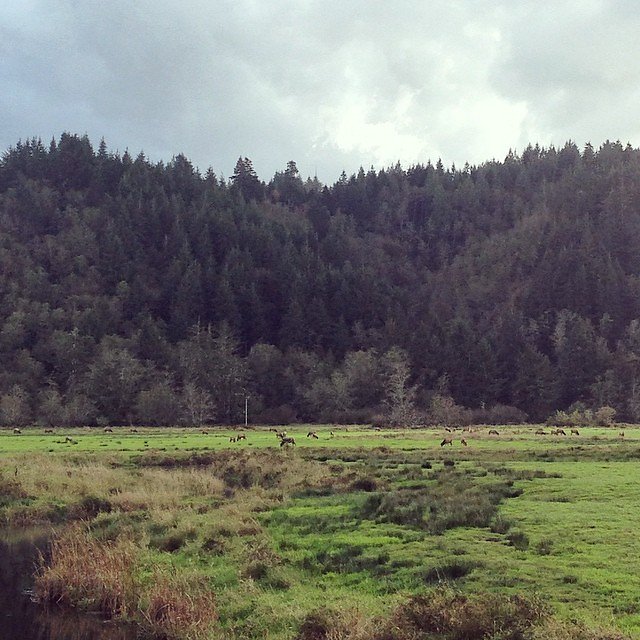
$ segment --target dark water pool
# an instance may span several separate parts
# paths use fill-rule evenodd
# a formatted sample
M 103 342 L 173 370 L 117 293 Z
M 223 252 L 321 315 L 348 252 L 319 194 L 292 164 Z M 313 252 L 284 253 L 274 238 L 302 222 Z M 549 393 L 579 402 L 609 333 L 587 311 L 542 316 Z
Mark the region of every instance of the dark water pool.
M 0 640 L 135 640 L 139 637 L 135 629 L 114 624 L 92 615 L 79 615 L 50 608 L 46 610 L 40 605 L 31 601 L 30 592 L 38 550 L 46 547 L 46 537 L 40 532 L 0 532 Z

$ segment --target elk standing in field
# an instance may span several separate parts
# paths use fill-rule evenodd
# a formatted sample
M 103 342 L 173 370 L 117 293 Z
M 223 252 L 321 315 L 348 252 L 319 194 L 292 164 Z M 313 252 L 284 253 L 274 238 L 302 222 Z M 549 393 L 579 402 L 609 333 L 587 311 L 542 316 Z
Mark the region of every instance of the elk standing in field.
M 236 438 L 235 436 L 231 436 L 229 439 L 230 444 L 231 443 L 235 443 L 236 442 Z
M 296 444 L 295 439 L 292 437 L 283 437 L 280 442 L 280 446 L 283 447 Z
M 548 433 L 541 429 L 537 429 L 539 430 L 536 430 L 535 435 L 548 435 L 546 434 Z
M 113 429 L 109 427 L 106 427 L 103 429 L 104 433 L 113 433 Z
M 13 431 L 13 433 L 17 435 L 17 434 L 21 434 L 22 433 L 20 429 L 18 428 L 14 428 Z
M 53 434 L 54 432 L 55 431 L 51 428 L 46 428 L 48 429 L 44 429 L 44 433 L 47 434 Z
M 316 432 L 309 431 L 307 435 L 307 438 L 312 437 L 310 438 L 318 439 L 318 436 Z
M 246 435 L 244 434 L 240 434 L 236 435 L 236 442 L 238 442 L 242 440 L 246 440 Z
M 572 434 L 570 435 L 580 435 L 578 429 L 571 429 L 570 433 Z
M 488 431 L 489 435 L 494 435 L 499 436 L 499 432 L 497 430 L 493 429 L 492 429 Z
M 468 444 L 466 440 L 466 439 L 462 438 L 464 439 L 461 439 L 461 444 L 466 447 L 467 445 L 468 447 Z
M 453 439 L 451 438 L 444 438 L 440 444 L 441 448 L 442 447 L 448 444 L 452 446 L 453 442 Z

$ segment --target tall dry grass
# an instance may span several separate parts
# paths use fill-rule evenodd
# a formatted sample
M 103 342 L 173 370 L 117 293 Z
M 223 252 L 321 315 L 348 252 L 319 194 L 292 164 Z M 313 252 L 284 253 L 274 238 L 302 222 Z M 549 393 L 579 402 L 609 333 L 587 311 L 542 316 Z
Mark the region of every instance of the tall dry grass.
M 130 540 L 120 539 L 114 542 L 98 542 L 92 537 L 84 526 L 80 525 L 71 528 L 52 540 L 48 563 L 41 557 L 40 568 L 35 581 L 35 593 L 41 601 L 68 607 L 76 607 L 99 612 L 106 616 L 116 618 L 128 618 L 136 611 L 139 591 L 136 579 L 139 561 L 139 550 Z
M 92 537 L 86 526 L 75 525 L 52 540 L 48 561 L 41 557 L 34 590 L 37 597 L 45 603 L 54 603 L 63 607 L 99 612 L 107 618 L 134 621 L 146 628 L 152 637 L 174 640 L 185 639 L 198 640 L 212 633 L 217 622 L 217 609 L 214 595 L 202 576 L 155 571 L 150 578 L 143 579 L 143 550 L 130 540 L 121 538 L 114 541 L 100 542 Z
M 156 572 L 141 600 L 141 611 L 145 627 L 155 636 L 171 639 L 186 638 L 193 640 L 210 637 L 217 625 L 218 618 L 215 597 L 202 577 L 178 575 L 174 573 Z

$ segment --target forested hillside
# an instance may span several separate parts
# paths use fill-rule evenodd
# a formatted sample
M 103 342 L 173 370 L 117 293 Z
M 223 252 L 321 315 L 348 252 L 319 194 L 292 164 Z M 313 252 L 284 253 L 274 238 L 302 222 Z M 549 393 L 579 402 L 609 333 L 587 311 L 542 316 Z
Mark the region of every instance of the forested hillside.
M 267 183 L 260 180 L 247 158 L 240 158 L 228 182 L 210 170 L 202 176 L 182 154 L 166 165 L 109 151 L 103 141 L 95 151 L 87 137 L 65 134 L 48 146 L 31 139 L 6 151 L 0 164 L 0 418 L 6 424 L 206 423 L 243 421 L 247 396 L 250 422 L 329 421 L 464 419 L 462 406 L 476 410 L 473 419 L 544 419 L 556 409 L 614 407 L 620 419 L 640 421 L 640 151 L 614 142 L 581 150 L 569 142 L 562 149 L 529 147 L 522 153 L 476 167 L 444 168 L 441 163 L 344 173 L 332 187 L 301 178 L 293 161 Z

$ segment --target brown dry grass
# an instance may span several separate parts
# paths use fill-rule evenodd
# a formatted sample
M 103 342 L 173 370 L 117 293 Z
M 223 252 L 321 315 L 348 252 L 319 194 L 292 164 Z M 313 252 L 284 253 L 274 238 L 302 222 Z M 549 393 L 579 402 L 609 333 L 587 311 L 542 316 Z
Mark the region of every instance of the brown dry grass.
M 136 579 L 139 550 L 131 541 L 123 539 L 113 542 L 99 542 L 92 538 L 84 526 L 80 525 L 70 528 L 51 542 L 49 563 L 41 559 L 41 566 L 35 582 L 35 594 L 43 601 L 69 607 L 81 605 L 83 609 L 98 611 L 109 617 L 126 618 L 135 612 L 138 595 Z
M 143 567 L 143 550 L 130 540 L 123 538 L 108 542 L 94 540 L 85 525 L 75 525 L 52 540 L 50 557 L 47 563 L 41 556 L 40 567 L 35 584 L 35 593 L 41 601 L 66 607 L 99 612 L 109 618 L 139 622 L 154 637 L 169 640 L 184 638 L 199 640 L 211 633 L 217 621 L 217 610 L 214 595 L 203 577 L 195 574 L 180 575 L 166 571 L 156 571 L 146 581 L 140 578 Z
M 209 637 L 216 627 L 218 618 L 215 597 L 201 576 L 179 576 L 174 573 L 156 573 L 142 600 L 142 613 L 145 625 L 155 636 L 170 639 L 186 637 L 192 640 Z

